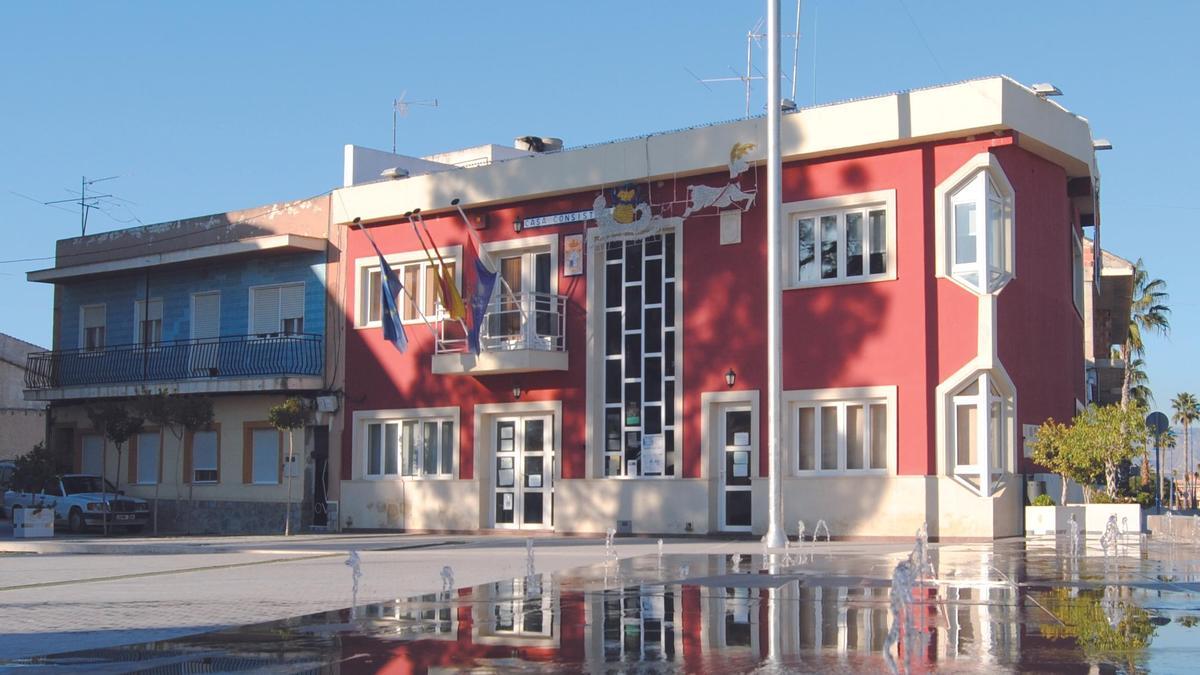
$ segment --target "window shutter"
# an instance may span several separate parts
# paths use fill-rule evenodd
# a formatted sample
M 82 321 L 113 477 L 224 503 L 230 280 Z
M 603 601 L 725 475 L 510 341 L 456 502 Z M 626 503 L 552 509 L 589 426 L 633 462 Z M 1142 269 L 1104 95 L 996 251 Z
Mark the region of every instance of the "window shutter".
M 186 438 L 183 449 L 182 464 L 182 482 L 189 485 L 192 482 L 193 470 L 193 448 L 195 441 L 195 432 L 190 432 Z
M 288 285 L 280 288 L 280 319 L 286 319 L 303 318 L 304 314 L 304 284 Z
M 242 455 L 243 461 L 242 465 L 243 471 L 242 482 L 248 484 L 252 482 L 252 459 L 253 447 L 252 440 L 253 428 L 245 425 L 243 439 L 243 450 Z
M 133 435 L 128 442 L 127 475 L 127 483 L 132 484 L 137 483 L 138 451 L 138 435 Z
M 200 293 L 193 295 L 192 338 L 199 339 L 216 338 L 220 335 L 219 319 L 220 293 Z
M 84 307 L 84 327 L 87 328 L 105 326 L 105 306 L 100 305 L 96 306 Z
M 275 333 L 280 331 L 280 287 L 275 287 L 253 289 L 251 325 L 251 334 L 258 335 L 269 333 Z

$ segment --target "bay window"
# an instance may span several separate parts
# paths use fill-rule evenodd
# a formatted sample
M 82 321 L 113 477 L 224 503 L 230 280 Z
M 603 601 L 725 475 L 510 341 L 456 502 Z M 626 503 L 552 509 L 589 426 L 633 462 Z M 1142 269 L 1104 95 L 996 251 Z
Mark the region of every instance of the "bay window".
M 994 481 L 1014 464 L 1009 452 L 1013 404 L 1011 396 L 1005 393 L 1002 382 L 993 374 L 985 371 L 974 376 L 950 396 L 949 421 L 950 456 L 954 475 L 968 481 L 985 496 L 991 494 Z
M 949 188 L 939 186 L 937 198 L 946 220 L 943 226 L 948 245 L 949 264 L 943 269 L 951 278 L 974 292 L 988 294 L 997 292 L 1013 277 L 1013 207 L 1012 190 L 994 158 L 986 153 L 970 162 L 948 181 Z

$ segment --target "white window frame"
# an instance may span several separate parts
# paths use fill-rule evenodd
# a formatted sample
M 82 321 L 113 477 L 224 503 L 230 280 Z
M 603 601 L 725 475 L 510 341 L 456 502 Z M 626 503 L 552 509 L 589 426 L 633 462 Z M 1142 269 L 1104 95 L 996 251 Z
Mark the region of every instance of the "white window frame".
M 379 319 L 369 320 L 368 313 L 370 304 L 369 279 L 372 273 L 379 274 L 380 269 L 377 255 L 355 258 L 355 293 L 354 316 L 356 329 L 382 327 L 382 306 Z M 419 250 L 385 254 L 384 258 L 403 283 L 403 268 L 410 265 L 419 265 L 418 289 L 408 289 L 414 298 L 423 303 L 426 291 L 425 287 L 430 263 L 424 251 Z M 431 249 L 435 265 L 439 254 L 444 263 L 454 263 L 454 276 L 456 289 L 462 294 L 462 279 L 463 269 L 461 244 L 436 248 L 437 254 Z M 419 315 L 412 319 L 404 319 L 402 308 L 407 299 L 402 292 L 400 303 L 401 307 L 401 324 L 408 325 L 424 323 Z M 439 302 L 435 316 L 425 315 L 431 322 L 445 320 L 448 315 Z
M 840 475 L 853 476 L 878 475 L 896 475 L 898 458 L 897 450 L 898 388 L 894 385 L 785 391 L 782 398 L 787 413 L 784 428 L 785 437 L 789 443 L 790 465 L 796 476 Z M 847 469 L 846 406 L 861 405 L 868 416 L 864 423 L 864 469 Z M 820 407 L 836 406 L 838 413 L 838 468 L 830 469 L 820 466 Z M 868 468 L 870 456 L 870 434 L 869 409 L 870 405 L 885 405 L 887 441 L 885 449 L 886 459 L 886 468 Z M 798 422 L 799 412 L 801 408 L 812 408 L 818 410 L 814 414 L 814 463 L 815 469 L 800 469 L 800 431 Z
M 982 152 L 969 159 L 949 177 L 938 185 L 934 190 L 936 257 L 936 277 L 949 279 L 975 295 L 993 295 L 999 293 L 1011 281 L 1016 278 L 1015 249 L 1015 191 L 997 159 L 991 152 Z M 977 221 L 976 244 L 976 260 L 972 263 L 956 264 L 955 204 L 975 203 Z M 987 188 L 989 179 L 1001 204 L 1001 217 L 999 225 L 1002 229 L 1004 252 L 1000 273 L 992 280 L 989 267 L 988 206 L 989 198 Z M 962 275 L 976 273 L 979 284 L 968 282 Z
M 559 285 L 559 256 L 558 233 L 547 234 L 483 243 L 483 249 L 496 266 L 500 273 L 500 258 L 522 256 L 522 288 L 533 288 L 535 284 L 535 272 L 534 256 L 543 253 L 550 253 L 550 294 L 557 296 Z M 527 344 L 537 337 L 532 296 L 526 296 L 527 300 L 521 308 L 524 314 L 522 321 L 523 336 L 527 339 L 520 344 Z M 489 312 L 499 309 L 502 294 L 507 292 L 498 276 L 491 303 L 487 306 Z
M 248 290 L 249 299 L 248 304 L 249 309 L 247 325 L 247 333 L 253 338 L 265 337 L 271 335 L 284 336 L 284 323 L 286 319 L 280 310 L 279 323 L 275 330 L 264 333 L 254 333 L 255 298 L 256 291 L 271 288 L 279 288 L 281 292 L 279 302 L 282 307 L 282 289 L 299 286 L 301 290 L 301 319 L 307 325 L 308 314 L 306 304 L 306 294 L 307 286 L 305 280 L 298 281 L 251 286 Z M 290 333 L 287 335 L 303 334 L 303 330 L 298 333 Z
M 944 444 L 946 473 L 962 480 L 972 478 L 977 482 L 970 487 L 984 497 L 992 496 L 1006 473 L 1014 472 L 1017 466 L 1016 447 L 1017 432 L 1015 419 L 1016 403 L 1011 386 L 1005 374 L 981 369 L 953 379 L 953 384 L 939 386 L 939 393 L 944 397 L 945 423 L 942 428 L 946 439 Z M 976 410 L 976 434 L 977 462 L 973 464 L 958 464 L 957 414 L 959 406 L 974 406 Z M 991 405 L 999 403 L 999 418 L 994 421 L 990 415 Z M 998 447 L 993 447 L 991 436 L 993 424 L 997 426 Z M 973 394 L 958 393 L 975 383 L 978 391 Z
M 108 345 L 107 322 L 107 310 L 106 303 L 93 303 L 95 304 L 81 305 L 79 308 L 79 349 L 89 353 L 96 353 L 103 352 Z M 87 333 L 88 327 L 85 322 L 86 310 L 90 308 L 95 308 L 97 307 L 101 308 L 104 314 L 104 322 L 100 327 L 104 329 L 104 339 L 102 344 L 94 350 L 87 347 Z
M 452 480 L 457 478 L 461 469 L 460 442 L 461 428 L 460 407 L 448 407 L 355 411 L 354 416 L 353 446 L 355 457 L 355 477 L 364 480 Z M 438 450 L 439 474 L 424 474 L 424 425 L 429 422 L 439 423 L 439 446 Z M 421 438 L 415 451 L 417 456 L 416 473 L 405 474 L 403 445 L 404 441 L 404 426 L 405 422 L 414 422 Z M 380 474 L 369 474 L 369 427 L 379 424 L 381 441 Z M 390 424 L 396 424 L 397 448 L 397 473 L 386 473 L 386 427 Z M 440 447 L 441 427 L 443 423 L 451 423 L 453 444 L 451 455 L 454 465 L 450 472 L 444 472 L 440 462 L 445 450 Z
M 783 205 L 788 225 L 788 242 L 784 254 L 784 290 L 866 283 L 894 280 L 897 276 L 896 197 L 895 188 L 787 203 Z M 838 224 L 838 277 L 829 279 L 820 279 L 820 221 L 822 216 L 836 216 Z M 846 213 L 862 212 L 863 219 L 864 267 L 862 276 L 846 277 Z M 886 264 L 884 273 L 869 274 L 870 254 L 870 211 L 885 210 L 885 244 Z M 809 218 L 814 219 L 814 262 L 818 267 L 818 278 L 801 280 L 799 267 L 800 253 L 800 220 Z
M 165 316 L 165 306 L 162 297 L 152 297 L 147 300 L 136 300 L 134 304 L 134 317 L 135 345 L 153 347 L 163 341 L 162 335 Z M 144 335 L 143 326 L 147 313 L 146 309 L 148 304 L 153 307 L 154 303 L 158 303 L 159 313 L 157 337 L 147 344 Z
M 1071 229 L 1072 251 L 1072 294 L 1074 305 L 1081 318 L 1083 317 L 1085 300 L 1084 296 L 1086 289 L 1084 282 L 1085 270 L 1083 249 L 1079 234 L 1072 225 Z
M 221 442 L 219 430 L 213 429 L 203 429 L 192 432 L 191 445 L 192 449 L 191 454 L 191 484 L 208 485 L 220 483 L 220 446 Z M 215 441 L 214 448 L 214 463 L 211 468 L 203 467 L 199 467 L 197 463 L 196 440 L 197 435 L 205 433 L 212 433 Z M 212 471 L 216 473 L 217 477 L 211 480 L 201 480 L 196 477 L 196 471 Z

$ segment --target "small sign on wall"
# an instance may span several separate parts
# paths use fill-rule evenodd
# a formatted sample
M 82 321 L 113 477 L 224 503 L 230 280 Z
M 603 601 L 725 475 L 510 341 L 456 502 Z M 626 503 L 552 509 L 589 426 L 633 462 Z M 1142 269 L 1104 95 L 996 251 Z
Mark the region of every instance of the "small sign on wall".
M 642 439 L 641 455 L 643 475 L 662 475 L 665 470 L 665 440 L 663 434 L 645 434 Z
M 726 245 L 737 244 L 741 242 L 741 220 L 742 212 L 739 208 L 720 212 L 720 245 Z
M 584 270 L 583 265 L 584 250 L 582 234 L 572 234 L 564 236 L 563 243 L 563 276 L 575 276 L 582 275 Z

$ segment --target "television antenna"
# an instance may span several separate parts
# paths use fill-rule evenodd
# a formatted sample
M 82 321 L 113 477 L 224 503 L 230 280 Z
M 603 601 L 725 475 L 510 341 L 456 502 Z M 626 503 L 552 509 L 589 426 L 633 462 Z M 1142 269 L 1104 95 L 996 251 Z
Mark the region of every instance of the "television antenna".
M 42 202 L 46 207 L 58 204 L 73 203 L 78 204 L 80 208 L 80 214 L 81 236 L 86 236 L 86 228 L 88 216 L 91 209 L 100 209 L 100 200 L 107 198 L 115 198 L 110 194 L 88 194 L 88 189 L 94 184 L 119 178 L 119 176 L 111 176 L 102 178 L 88 179 L 82 175 L 79 196 L 67 199 Z
M 760 18 L 746 34 L 746 56 L 745 73 L 741 74 L 729 67 L 733 75 L 728 77 L 700 78 L 691 71 L 685 68 L 692 77 L 711 91 L 709 83 L 737 81 L 743 84 L 745 103 L 745 116 L 749 118 L 750 114 L 752 87 L 752 81 L 765 79 L 759 68 L 753 65 L 753 45 L 758 44 L 761 48 L 761 40 L 767 35 L 763 30 L 764 19 Z M 795 102 L 796 74 L 800 33 L 800 22 L 801 0 L 796 1 L 796 27 L 794 33 L 785 33 L 780 37 L 789 37 L 794 39 L 791 84 L 791 100 Z
M 412 100 L 406 100 L 405 98 L 407 91 L 403 90 L 399 97 L 393 100 L 392 113 L 393 120 L 392 131 L 392 153 L 396 154 L 396 147 L 397 127 L 398 117 L 407 117 L 410 106 L 438 107 L 438 99 Z

